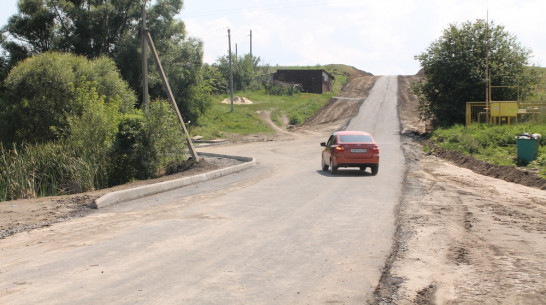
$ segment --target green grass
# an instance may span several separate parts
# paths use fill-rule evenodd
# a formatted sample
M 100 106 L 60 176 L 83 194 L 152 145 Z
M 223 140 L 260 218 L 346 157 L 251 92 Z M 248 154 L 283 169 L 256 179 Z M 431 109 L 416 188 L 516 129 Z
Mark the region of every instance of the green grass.
M 303 123 L 307 118 L 311 116 L 325 104 L 332 95 L 332 93 L 320 95 L 303 93 L 290 96 L 273 96 L 265 94 L 265 91 L 251 91 L 246 92 L 237 92 L 236 95 L 248 98 L 254 104 L 246 105 L 234 105 L 234 111 L 231 113 L 231 105 L 219 103 L 228 96 L 217 96 L 214 103 L 203 117 L 200 118 L 199 126 L 191 126 L 190 130 L 192 135 L 198 135 L 202 136 L 206 139 L 223 138 L 229 138 L 233 135 L 243 135 L 265 133 L 265 134 L 273 132 L 260 117 L 259 112 L 264 111 L 271 111 L 271 120 L 281 127 L 282 117 L 287 116 L 291 122 L 290 123 L 295 125 Z
M 234 105 L 234 111 L 231 113 L 231 105 L 219 103 L 224 99 L 229 97 L 229 95 L 216 96 L 212 106 L 208 109 L 207 113 L 200 118 L 199 125 L 190 127 L 191 136 L 201 135 L 206 140 L 221 138 L 232 140 L 239 136 L 251 134 L 265 134 L 273 132 L 260 117 L 259 113 L 263 111 L 271 111 L 271 119 L 277 126 L 282 126 L 282 118 L 287 117 L 289 120 L 289 124 L 296 125 L 302 124 L 308 118 L 314 114 L 327 103 L 330 98 L 339 94 L 343 85 L 347 82 L 350 67 L 339 65 L 330 65 L 323 67 L 309 67 L 314 69 L 322 68 L 333 74 L 336 80 L 332 92 L 322 94 L 300 93 L 289 96 L 281 96 L 269 95 L 263 90 L 237 92 L 233 95 L 249 98 L 254 104 L 246 105 Z
M 542 177 L 546 178 L 546 145 L 546 140 L 542 139 L 537 159 L 529 164 L 523 164 L 517 160 L 516 136 L 522 133 L 537 133 L 546 136 L 546 124 L 524 124 L 493 126 L 488 126 L 484 124 L 473 124 L 469 126 L 458 125 L 448 128 L 439 128 L 432 133 L 431 138 L 435 144 L 449 150 L 457 150 L 481 160 L 497 165 L 524 166 L 539 173 Z

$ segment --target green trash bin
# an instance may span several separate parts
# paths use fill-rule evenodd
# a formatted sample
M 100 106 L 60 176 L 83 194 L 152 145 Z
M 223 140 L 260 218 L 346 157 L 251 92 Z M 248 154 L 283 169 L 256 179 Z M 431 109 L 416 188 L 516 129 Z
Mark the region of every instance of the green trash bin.
M 517 153 L 517 157 L 519 161 L 525 162 L 527 163 L 531 162 L 537 158 L 538 154 L 540 135 L 522 134 L 516 137 Z

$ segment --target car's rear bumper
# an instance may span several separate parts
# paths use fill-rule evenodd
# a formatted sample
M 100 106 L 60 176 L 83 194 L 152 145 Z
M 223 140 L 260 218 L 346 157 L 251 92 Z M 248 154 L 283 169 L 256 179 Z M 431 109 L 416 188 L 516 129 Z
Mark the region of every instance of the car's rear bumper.
M 361 159 L 357 159 L 351 158 L 352 159 L 344 158 L 334 158 L 334 166 L 339 167 L 366 167 L 377 166 L 379 163 L 379 156 L 372 158 Z

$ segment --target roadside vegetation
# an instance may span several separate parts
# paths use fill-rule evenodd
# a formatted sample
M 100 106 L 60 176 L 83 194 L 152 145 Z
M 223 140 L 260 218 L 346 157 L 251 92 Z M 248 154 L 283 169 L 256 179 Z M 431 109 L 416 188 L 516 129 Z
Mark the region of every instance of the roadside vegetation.
M 175 116 L 167 102 L 159 100 L 153 102 L 147 114 L 134 106 L 136 97 L 120 76 L 112 60 L 104 57 L 93 60 L 67 53 L 48 52 L 23 60 L 12 69 L 4 82 L 5 86 L 0 103 L 0 200 L 5 200 L 83 192 L 119 184 L 136 179 L 144 179 L 156 177 L 183 165 L 185 161 L 186 150 L 184 138 Z
M 497 165 L 524 166 L 546 178 L 546 149 L 540 145 L 538 158 L 529 164 L 520 163 L 517 157 L 516 136 L 523 133 L 546 135 L 546 115 L 544 106 L 540 106 L 541 112 L 532 121 L 525 117 L 530 122 L 511 125 L 501 125 L 473 124 L 465 127 L 466 101 L 486 101 L 486 71 L 490 72 L 490 86 L 497 86 L 489 98 L 494 101 L 520 101 L 545 103 L 546 69 L 529 65 L 531 51 L 521 46 L 516 37 L 505 30 L 503 26 L 495 25 L 492 21 L 488 24 L 483 20 L 459 24 L 451 24 L 436 41 L 429 46 L 426 51 L 416 56 L 423 68 L 424 78 L 420 81 L 412 84 L 412 92 L 418 97 L 420 117 L 433 123 L 436 128 L 430 136 L 431 142 L 424 148 L 432 153 L 439 148 L 461 152 L 487 162 Z M 489 64 L 486 68 L 485 57 L 489 57 Z M 543 138 L 541 144 L 546 142 Z
M 425 151 L 432 153 L 439 147 L 449 150 L 459 151 L 465 154 L 495 165 L 524 166 L 529 170 L 536 172 L 546 180 L 546 142 L 543 138 L 538 144 L 538 157 L 533 161 L 528 164 L 518 161 L 518 155 L 516 143 L 516 136 L 525 133 L 546 135 L 546 124 L 520 124 L 510 125 L 490 126 L 483 124 L 473 124 L 469 126 L 457 125 L 450 127 L 441 127 L 434 130 L 430 137 L 433 144 L 424 147 Z

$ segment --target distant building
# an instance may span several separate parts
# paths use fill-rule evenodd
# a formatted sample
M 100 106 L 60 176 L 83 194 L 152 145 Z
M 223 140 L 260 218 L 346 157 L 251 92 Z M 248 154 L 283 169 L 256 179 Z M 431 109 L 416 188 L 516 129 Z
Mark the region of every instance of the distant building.
M 277 72 L 273 74 L 273 80 L 282 82 L 287 83 L 293 83 L 300 84 L 305 92 L 322 94 L 322 93 L 331 91 L 335 78 L 330 74 L 324 70 L 277 70 Z

